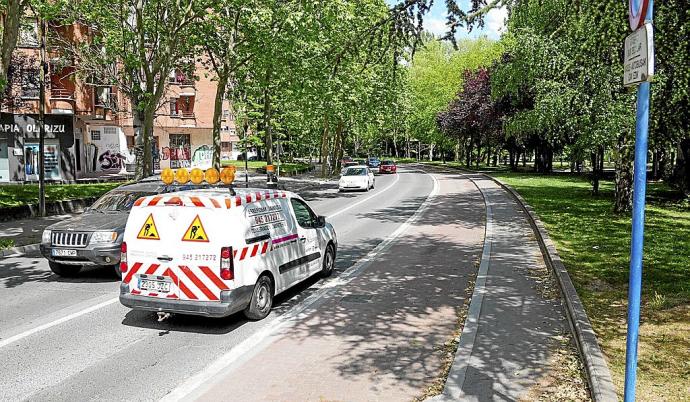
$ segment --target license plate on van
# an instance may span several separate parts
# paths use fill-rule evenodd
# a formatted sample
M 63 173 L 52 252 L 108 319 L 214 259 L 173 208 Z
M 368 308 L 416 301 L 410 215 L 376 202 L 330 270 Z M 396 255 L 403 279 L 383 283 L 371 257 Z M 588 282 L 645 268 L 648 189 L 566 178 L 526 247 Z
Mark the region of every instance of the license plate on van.
M 169 293 L 171 288 L 171 282 L 148 279 L 140 279 L 139 284 L 139 289 L 142 290 L 157 292 L 165 293 Z

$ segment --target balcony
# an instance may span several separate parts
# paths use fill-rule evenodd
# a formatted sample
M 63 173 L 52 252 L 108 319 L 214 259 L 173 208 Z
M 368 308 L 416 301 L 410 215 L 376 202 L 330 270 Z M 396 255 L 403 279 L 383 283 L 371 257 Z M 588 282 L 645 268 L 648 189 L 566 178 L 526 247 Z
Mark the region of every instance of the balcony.
M 183 119 L 195 119 L 195 115 L 193 111 L 181 111 L 179 112 L 178 112 L 180 117 Z
M 50 93 L 50 99 L 59 100 L 74 100 L 74 92 L 75 91 L 64 88 L 56 87 L 52 87 Z

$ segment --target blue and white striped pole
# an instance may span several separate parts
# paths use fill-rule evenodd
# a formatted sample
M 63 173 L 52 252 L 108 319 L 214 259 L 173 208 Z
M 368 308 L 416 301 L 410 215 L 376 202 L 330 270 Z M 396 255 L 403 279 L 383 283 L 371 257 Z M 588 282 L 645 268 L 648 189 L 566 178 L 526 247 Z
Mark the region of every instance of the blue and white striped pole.
M 628 319 L 626 349 L 626 364 L 624 398 L 625 402 L 635 402 L 635 394 L 640 313 L 643 250 L 645 209 L 648 141 L 648 127 L 650 103 L 650 82 L 644 82 L 639 85 L 637 94 L 636 133 L 634 169 L 634 182 L 631 253 L 628 298 Z M 653 0 L 649 0 L 645 21 L 651 22 L 653 14 Z

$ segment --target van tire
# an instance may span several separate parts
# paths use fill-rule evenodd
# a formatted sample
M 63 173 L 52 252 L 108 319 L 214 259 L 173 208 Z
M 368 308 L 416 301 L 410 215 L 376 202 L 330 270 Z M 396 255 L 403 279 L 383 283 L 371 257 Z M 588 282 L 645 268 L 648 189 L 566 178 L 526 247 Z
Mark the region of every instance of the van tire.
M 335 262 L 335 252 L 333 244 L 328 244 L 324 256 L 321 275 L 324 277 L 328 277 L 331 276 L 334 270 Z
M 72 277 L 77 275 L 81 271 L 82 266 L 78 265 L 69 265 L 57 263 L 58 262 L 49 261 L 49 266 L 52 272 L 59 276 L 64 277 Z
M 253 293 L 249 305 L 245 308 L 243 312 L 246 317 L 251 320 L 260 320 L 266 317 L 271 311 L 273 299 L 273 283 L 271 279 L 268 275 L 262 275 L 257 281 L 254 287 Z

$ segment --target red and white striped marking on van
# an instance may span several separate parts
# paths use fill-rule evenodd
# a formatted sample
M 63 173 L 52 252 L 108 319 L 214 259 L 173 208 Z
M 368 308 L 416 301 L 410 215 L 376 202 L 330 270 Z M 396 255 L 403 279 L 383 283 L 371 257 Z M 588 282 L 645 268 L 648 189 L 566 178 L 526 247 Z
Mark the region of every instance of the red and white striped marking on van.
M 156 292 L 138 290 L 138 281 L 137 274 L 141 274 L 166 277 L 172 280 L 171 291 L 164 297 L 172 299 L 177 299 L 182 298 L 191 300 L 208 301 L 218 301 L 220 291 L 229 290 L 228 285 L 215 273 L 213 269 L 207 266 L 199 266 L 193 269 L 186 265 L 172 266 L 163 266 L 159 264 L 150 264 L 144 271 L 144 265 L 138 262 L 133 264 L 122 281 L 129 284 L 132 294 L 153 297 L 162 297 L 162 295 Z
M 201 197 L 186 195 L 159 195 L 143 197 L 136 200 L 133 207 L 162 206 L 180 206 L 193 207 L 216 208 L 224 208 L 228 209 L 268 199 L 286 198 L 288 194 L 283 191 L 267 190 L 265 191 L 257 191 L 241 195 L 231 196 L 223 196 L 205 195 Z

